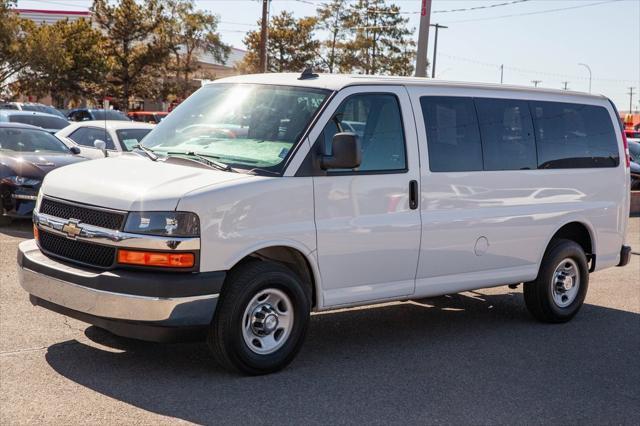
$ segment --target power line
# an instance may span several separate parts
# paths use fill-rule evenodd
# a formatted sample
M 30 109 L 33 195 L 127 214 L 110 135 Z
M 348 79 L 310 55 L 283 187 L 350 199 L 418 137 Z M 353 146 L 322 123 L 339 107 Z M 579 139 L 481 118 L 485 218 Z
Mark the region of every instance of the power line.
M 459 23 L 473 22 L 491 20 L 507 18 L 513 17 L 534 15 L 541 14 L 551 13 L 561 11 L 583 8 L 589 7 L 622 1 L 623 0 L 607 0 L 598 2 L 567 7 L 562 8 L 550 9 L 514 14 L 505 15 L 490 17 L 469 19 L 453 21 L 447 21 L 446 24 Z

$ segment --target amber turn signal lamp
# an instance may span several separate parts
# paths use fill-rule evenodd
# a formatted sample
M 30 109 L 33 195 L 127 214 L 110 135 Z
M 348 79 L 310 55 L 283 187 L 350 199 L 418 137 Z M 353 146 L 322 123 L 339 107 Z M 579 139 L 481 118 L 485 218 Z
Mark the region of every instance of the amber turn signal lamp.
M 125 250 L 122 249 L 118 251 L 118 263 L 123 264 L 145 266 L 177 268 L 186 268 L 193 267 L 195 263 L 195 258 L 194 254 L 190 253 L 153 252 Z
M 33 227 L 33 231 L 34 239 L 37 240 L 39 239 L 39 232 L 37 227 L 34 223 Z

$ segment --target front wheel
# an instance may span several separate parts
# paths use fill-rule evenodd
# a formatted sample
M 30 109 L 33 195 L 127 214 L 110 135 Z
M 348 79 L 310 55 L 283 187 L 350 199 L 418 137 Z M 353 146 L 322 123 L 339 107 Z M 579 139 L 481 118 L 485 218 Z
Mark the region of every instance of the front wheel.
M 266 374 L 280 370 L 292 361 L 302 345 L 309 319 L 311 294 L 309 286 L 302 282 L 297 275 L 283 265 L 265 261 L 253 261 L 240 266 L 231 272 L 226 282 L 211 325 L 208 337 L 208 344 L 216 360 L 227 369 L 237 370 L 252 375 Z
M 566 322 L 573 318 L 583 304 L 588 288 L 589 274 L 586 256 L 581 246 L 570 240 L 559 239 L 552 242 L 544 255 L 538 276 L 535 281 L 524 284 L 524 300 L 529 311 L 538 321 L 556 323 Z

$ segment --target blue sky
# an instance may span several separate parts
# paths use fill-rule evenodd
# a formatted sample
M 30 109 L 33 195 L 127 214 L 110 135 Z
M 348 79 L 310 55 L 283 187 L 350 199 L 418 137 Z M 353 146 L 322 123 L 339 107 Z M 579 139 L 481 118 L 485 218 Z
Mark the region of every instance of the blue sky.
M 566 80 L 570 90 L 588 91 L 588 71 L 577 63 L 586 63 L 591 67 L 593 75 L 592 92 L 601 93 L 613 99 L 621 110 L 629 110 L 629 87 L 633 87 L 636 94 L 640 93 L 640 0 L 534 0 L 491 8 L 453 12 L 444 12 L 453 9 L 466 9 L 503 3 L 510 0 L 433 0 L 432 21 L 447 25 L 448 29 L 440 30 L 438 48 L 437 77 L 442 79 L 487 82 L 500 82 L 499 64 L 504 64 L 504 83 L 532 86 L 531 80 L 541 80 L 540 87 L 561 88 Z M 261 14 L 261 0 L 196 0 L 197 7 L 219 15 L 221 22 L 220 29 L 225 42 L 241 48 L 245 31 L 253 29 Z M 18 5 L 22 8 L 69 10 L 85 10 L 91 5 L 91 0 L 19 0 Z M 272 15 L 284 10 L 292 11 L 296 16 L 312 15 L 321 0 L 273 0 L 271 6 Z M 421 0 L 395 0 L 403 12 L 408 12 L 409 26 L 418 29 Z M 634 95 L 634 109 L 640 108 L 640 95 Z M 433 52 L 433 31 L 430 35 L 429 58 Z

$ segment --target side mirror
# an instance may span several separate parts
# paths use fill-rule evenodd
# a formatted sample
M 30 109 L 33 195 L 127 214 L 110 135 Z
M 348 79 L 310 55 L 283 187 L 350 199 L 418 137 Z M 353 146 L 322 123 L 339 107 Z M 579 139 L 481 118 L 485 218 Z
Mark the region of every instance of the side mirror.
M 325 170 L 330 169 L 352 169 L 360 166 L 361 162 L 361 146 L 359 138 L 355 133 L 344 132 L 335 134 L 332 140 L 332 155 L 325 155 L 320 158 L 320 167 Z
M 81 149 L 80 148 L 76 146 L 73 146 L 69 148 L 71 153 L 75 155 L 77 155 L 81 153 Z
M 94 142 L 94 146 L 95 148 L 101 150 L 104 156 L 104 157 L 108 157 L 108 153 L 106 149 L 106 144 L 103 140 L 97 139 Z

